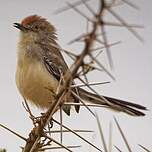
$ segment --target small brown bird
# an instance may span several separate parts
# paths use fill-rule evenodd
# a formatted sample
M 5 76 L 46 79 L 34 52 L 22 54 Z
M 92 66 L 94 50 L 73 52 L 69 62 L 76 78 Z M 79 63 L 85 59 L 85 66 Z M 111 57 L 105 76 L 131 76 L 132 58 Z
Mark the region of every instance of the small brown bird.
M 60 51 L 60 47 L 57 43 L 56 31 L 54 26 L 46 20 L 46 19 L 36 15 L 26 17 L 21 23 L 14 23 L 14 26 L 20 30 L 20 37 L 18 47 L 18 51 L 17 56 L 18 54 L 16 77 L 16 83 L 19 90 L 22 96 L 27 100 L 33 103 L 37 106 L 41 108 L 46 108 L 50 107 L 55 98 L 57 89 L 59 84 L 59 81 L 61 77 L 61 74 L 65 74 L 69 69 Z M 143 106 L 125 101 L 105 96 L 102 96 L 107 100 L 104 100 L 99 96 L 92 93 L 88 92 L 81 88 L 77 88 L 77 90 L 73 89 L 74 92 L 78 92 L 80 97 L 87 102 L 90 102 L 96 104 L 104 105 L 113 110 L 120 111 L 136 116 L 144 116 L 145 114 L 139 110 L 145 110 L 147 109 Z M 71 93 L 66 102 L 79 102 L 76 96 Z M 64 106 L 63 109 L 70 116 L 70 106 Z M 75 106 L 76 111 L 79 112 L 79 106 Z

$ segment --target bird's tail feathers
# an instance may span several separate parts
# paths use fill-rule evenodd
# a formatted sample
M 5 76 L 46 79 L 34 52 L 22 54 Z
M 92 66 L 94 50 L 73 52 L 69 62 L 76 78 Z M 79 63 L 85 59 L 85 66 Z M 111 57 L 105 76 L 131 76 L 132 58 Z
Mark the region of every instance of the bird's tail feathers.
M 79 88 L 79 96 L 84 100 L 87 102 L 89 102 L 95 104 L 102 105 L 113 110 L 120 112 L 124 112 L 130 115 L 135 116 L 143 116 L 146 114 L 141 111 L 142 110 L 147 110 L 146 107 L 143 106 L 135 103 L 133 103 L 126 101 L 122 100 L 109 97 L 105 96 L 100 96 L 89 92 L 84 90 L 84 89 Z

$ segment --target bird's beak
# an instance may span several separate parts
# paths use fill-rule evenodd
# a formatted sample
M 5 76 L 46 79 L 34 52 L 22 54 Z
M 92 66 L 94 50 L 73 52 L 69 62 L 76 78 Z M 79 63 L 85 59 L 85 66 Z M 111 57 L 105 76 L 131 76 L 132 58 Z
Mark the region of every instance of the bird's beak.
M 14 27 L 15 27 L 22 31 L 27 31 L 28 29 L 28 28 L 24 26 L 19 23 L 14 23 Z

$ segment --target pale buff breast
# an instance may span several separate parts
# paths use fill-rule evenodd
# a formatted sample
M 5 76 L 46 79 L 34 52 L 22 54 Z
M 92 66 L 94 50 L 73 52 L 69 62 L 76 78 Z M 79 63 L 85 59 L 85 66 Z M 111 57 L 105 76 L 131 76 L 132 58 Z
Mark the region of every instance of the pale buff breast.
M 30 101 L 40 108 L 46 108 L 50 105 L 54 98 L 55 93 L 58 85 L 58 81 L 51 76 L 48 72 L 44 66 L 44 65 L 37 61 L 31 61 L 31 59 L 27 58 L 24 56 L 22 60 L 22 63 L 18 63 L 16 74 L 16 83 L 19 90 L 22 95 L 26 100 Z

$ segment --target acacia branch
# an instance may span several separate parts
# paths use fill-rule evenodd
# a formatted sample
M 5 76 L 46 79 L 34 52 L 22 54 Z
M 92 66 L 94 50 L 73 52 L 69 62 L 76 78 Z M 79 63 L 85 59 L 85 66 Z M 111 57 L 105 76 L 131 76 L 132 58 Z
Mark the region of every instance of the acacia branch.
M 92 29 L 90 33 L 88 33 L 88 37 L 84 39 L 85 46 L 82 52 L 76 59 L 76 60 L 72 66 L 70 71 L 72 72 L 67 71 L 64 77 L 65 82 L 60 88 L 55 100 L 51 106 L 45 114 L 45 117 L 42 117 L 40 121 L 40 123 L 38 123 L 38 126 L 34 128 L 31 132 L 29 136 L 29 142 L 27 142 L 24 148 L 23 152 L 35 152 L 40 148 L 41 144 L 40 145 L 40 140 L 43 135 L 45 126 L 48 125 L 51 120 L 53 115 L 58 108 L 61 103 L 62 103 L 64 98 L 68 92 L 69 89 L 68 89 L 72 81 L 75 77 L 79 69 L 83 64 L 84 58 L 89 54 L 96 39 L 97 39 L 96 34 L 98 27 L 101 26 L 100 22 L 100 18 L 104 9 L 104 1 L 102 0 L 100 0 L 100 8 L 98 12 L 95 17 L 95 21 L 91 24 L 93 25 Z M 32 137 L 32 141 L 31 139 Z

